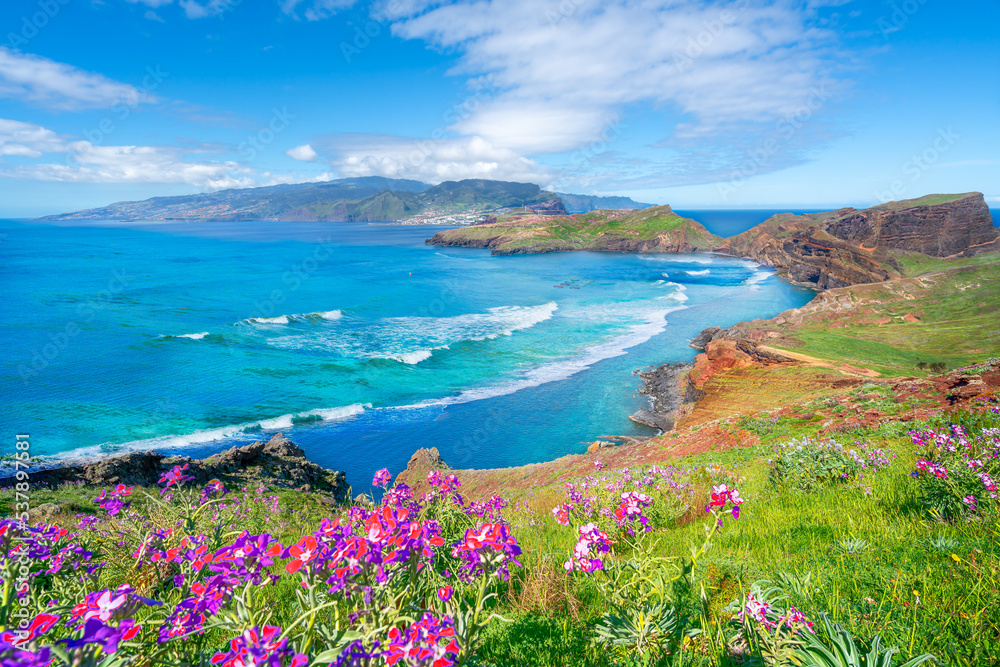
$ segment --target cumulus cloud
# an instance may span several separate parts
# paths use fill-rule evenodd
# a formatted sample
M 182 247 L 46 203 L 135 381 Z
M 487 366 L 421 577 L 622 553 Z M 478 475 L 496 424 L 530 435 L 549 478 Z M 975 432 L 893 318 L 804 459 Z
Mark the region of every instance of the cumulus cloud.
M 544 184 L 552 180 L 548 170 L 537 163 L 508 149 L 496 147 L 481 137 L 426 139 L 421 140 L 381 135 L 344 134 L 331 137 L 327 146 L 337 155 L 331 163 L 343 177 L 376 176 L 406 178 L 433 183 L 470 178 L 517 181 Z
M 91 108 L 105 108 L 120 104 L 135 105 L 145 101 L 154 101 L 150 95 L 141 93 L 133 86 L 114 81 L 99 74 L 87 72 L 66 64 L 0 47 L 0 96 L 55 110 L 77 110 Z
M 310 162 L 315 161 L 317 157 L 317 152 L 308 144 L 295 147 L 286 151 L 286 155 L 298 161 Z
M 67 144 L 58 134 L 44 127 L 29 123 L 14 120 L 0 119 L 0 156 L 4 155 L 37 158 L 46 153 L 60 152 L 66 149 Z
M 63 161 L 19 165 L 0 169 L 0 177 L 66 182 L 115 183 L 162 183 L 185 184 L 205 188 L 246 187 L 255 184 L 249 168 L 231 161 L 186 160 L 191 152 L 176 148 L 149 146 L 100 146 L 87 141 L 75 141 L 41 126 L 14 120 L 0 119 L 0 155 L 34 158 L 57 154 Z
M 434 0 L 391 0 L 375 10 L 394 18 L 393 33 L 404 38 L 423 40 L 433 47 L 459 54 L 459 63 L 452 71 L 478 81 L 486 78 L 498 93 L 450 128 L 461 134 L 481 137 L 495 146 L 529 154 L 574 150 L 591 141 L 630 105 L 645 105 L 664 114 L 663 135 L 670 135 L 678 119 L 684 120 L 684 132 L 710 134 L 713 128 L 750 123 L 770 122 L 795 110 L 816 86 L 832 84 L 834 34 L 812 26 L 813 9 L 796 2 L 762 2 L 755 0 L 698 3 L 676 0 L 565 0 L 541 4 L 534 0 L 459 0 L 445 5 Z

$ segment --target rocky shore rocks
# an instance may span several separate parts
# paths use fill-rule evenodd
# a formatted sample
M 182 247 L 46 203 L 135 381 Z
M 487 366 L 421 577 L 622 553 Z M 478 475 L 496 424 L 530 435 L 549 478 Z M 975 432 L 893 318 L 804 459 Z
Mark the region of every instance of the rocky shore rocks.
M 306 459 L 305 452 L 279 432 L 267 442 L 258 442 L 235 447 L 202 460 L 198 460 L 183 456 L 165 456 L 154 451 L 125 453 L 96 461 L 34 471 L 31 474 L 32 483 L 54 485 L 66 482 L 81 482 L 95 486 L 119 484 L 146 486 L 156 486 L 161 475 L 175 465 L 188 465 L 187 474 L 194 476 L 196 484 L 204 484 L 213 479 L 219 479 L 231 486 L 244 485 L 261 485 L 321 492 L 337 502 L 350 500 L 350 492 L 345 473 L 328 470 Z M 0 486 L 10 486 L 15 478 L 0 479 Z
M 638 391 L 647 396 L 649 401 L 649 409 L 640 410 L 630 416 L 629 420 L 666 432 L 673 430 L 677 419 L 685 413 L 685 407 L 694 403 L 704 394 L 690 383 L 691 363 L 664 364 L 639 374 L 645 385 Z

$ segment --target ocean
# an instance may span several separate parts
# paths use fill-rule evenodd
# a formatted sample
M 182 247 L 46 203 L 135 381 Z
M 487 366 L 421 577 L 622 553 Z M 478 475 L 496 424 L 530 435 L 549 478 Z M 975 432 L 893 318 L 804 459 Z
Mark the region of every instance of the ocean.
M 437 446 L 446 462 L 456 468 L 513 466 L 581 452 L 602 434 L 651 435 L 654 431 L 628 421 L 628 415 L 646 404 L 633 371 L 668 362 L 690 361 L 696 353 L 687 342 L 704 328 L 771 316 L 808 302 L 814 295 L 745 260 L 713 256 L 577 253 L 492 257 L 486 250 L 431 247 L 423 242 L 440 228 L 352 223 L 281 223 L 261 222 L 53 225 L 0 220 L 0 340 L 4 348 L 0 428 L 5 434 L 30 434 L 33 456 L 67 458 L 149 449 L 200 456 L 283 431 L 322 466 L 345 471 L 356 492 L 368 489 L 373 472 L 383 466 L 399 473 L 416 448 Z M 724 226 L 760 223 L 767 211 L 708 225 L 717 233 L 730 235 Z

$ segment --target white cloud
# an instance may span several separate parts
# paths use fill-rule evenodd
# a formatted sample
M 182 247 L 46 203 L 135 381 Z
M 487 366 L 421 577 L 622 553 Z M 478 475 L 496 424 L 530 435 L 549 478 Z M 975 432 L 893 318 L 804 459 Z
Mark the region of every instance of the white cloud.
M 317 152 L 308 144 L 295 147 L 286 151 L 286 155 L 298 161 L 311 162 L 317 158 Z
M 279 4 L 283 12 L 288 15 L 298 18 L 298 9 L 300 5 L 308 5 L 304 12 L 304 17 L 310 21 L 315 21 L 330 17 L 342 10 L 347 9 L 356 4 L 357 0 L 279 0 Z
M 0 119 L 0 156 L 7 155 L 34 158 L 40 157 L 45 153 L 52 153 L 66 150 L 67 145 L 64 139 L 54 132 L 43 127 L 29 123 L 14 120 Z
M 75 110 L 89 108 L 106 108 L 122 103 L 132 106 L 144 101 L 152 101 L 151 97 L 143 94 L 132 86 L 114 81 L 98 74 L 83 71 L 70 65 L 0 47 L 0 96 L 55 110 Z
M 369 176 L 373 175 L 397 178 L 407 178 L 433 183 L 471 178 L 518 181 L 544 184 L 552 180 L 548 170 L 532 160 L 522 157 L 509 149 L 497 148 L 484 139 L 477 137 L 420 140 L 391 136 L 351 134 L 342 134 L 330 138 L 329 147 L 338 155 L 331 163 L 343 177 Z
M 38 158 L 44 155 L 61 155 L 62 162 L 25 164 L 0 169 L 0 177 L 64 182 L 117 183 L 164 183 L 185 184 L 205 188 L 246 187 L 255 184 L 249 168 L 231 161 L 185 160 L 192 151 L 154 146 L 100 146 L 87 141 L 73 141 L 44 127 L 19 121 L 0 119 L 0 156 L 4 155 L 28 158 Z
M 630 105 L 644 105 L 664 113 L 663 136 L 668 135 L 678 120 L 685 120 L 687 132 L 711 133 L 712 128 L 751 123 L 771 122 L 799 107 L 812 88 L 831 83 L 832 59 L 825 50 L 833 44 L 833 35 L 810 24 L 813 11 L 789 0 L 765 3 L 754 0 L 694 3 L 677 0 L 565 0 L 540 4 L 535 0 L 460 0 L 443 6 L 434 0 L 392 0 L 380 9 L 397 20 L 392 31 L 403 38 L 425 40 L 431 47 L 459 53 L 459 63 L 452 71 L 478 83 L 486 79 L 497 92 L 451 128 L 460 134 L 483 137 L 494 146 L 529 154 L 574 150 L 592 141 Z
M 179 0 L 179 5 L 184 11 L 187 18 L 195 19 L 221 15 L 238 7 L 245 0 Z M 155 9 L 163 6 L 172 5 L 175 0 L 125 0 L 131 4 L 141 4 Z M 162 20 L 158 15 L 148 11 L 145 16 L 155 20 Z

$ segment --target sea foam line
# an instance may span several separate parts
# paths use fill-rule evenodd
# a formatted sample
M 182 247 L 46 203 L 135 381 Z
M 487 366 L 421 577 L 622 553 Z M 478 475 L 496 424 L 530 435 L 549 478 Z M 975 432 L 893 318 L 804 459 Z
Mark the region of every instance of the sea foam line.
M 372 407 L 371 403 L 319 409 L 283 415 L 278 417 L 199 431 L 183 435 L 169 435 L 121 443 L 103 443 L 99 445 L 79 448 L 58 454 L 44 462 L 50 464 L 56 462 L 60 464 L 98 459 L 106 456 L 136 451 L 157 450 L 172 450 L 197 445 L 203 445 L 251 434 L 257 431 L 275 431 L 293 428 L 296 420 L 326 422 L 342 421 L 361 414 Z
M 292 321 L 325 320 L 332 321 L 340 319 L 343 315 L 341 310 L 331 310 L 329 311 L 320 311 L 302 314 L 295 314 L 281 315 L 273 317 L 253 317 L 242 320 L 238 323 L 255 324 L 264 324 L 266 325 L 277 324 L 281 325 L 288 324 Z
M 438 399 L 431 399 L 410 405 L 388 407 L 384 409 L 402 410 L 444 406 L 470 402 L 512 394 L 523 389 L 530 388 L 553 382 L 567 379 L 601 361 L 626 354 L 627 350 L 643 343 L 665 330 L 667 325 L 666 316 L 674 312 L 686 309 L 689 306 L 677 306 L 656 311 L 648 314 L 645 322 L 632 325 L 625 334 L 604 342 L 589 346 L 577 357 L 541 365 L 523 372 L 519 379 L 503 384 L 465 390 L 455 396 Z
M 189 334 L 169 335 L 161 335 L 160 338 L 182 338 L 196 340 L 200 340 L 210 335 L 209 332 L 202 332 L 198 333 Z

